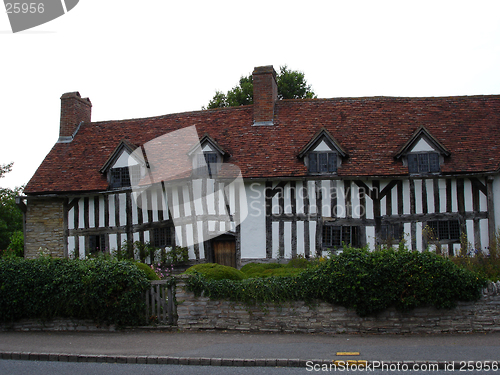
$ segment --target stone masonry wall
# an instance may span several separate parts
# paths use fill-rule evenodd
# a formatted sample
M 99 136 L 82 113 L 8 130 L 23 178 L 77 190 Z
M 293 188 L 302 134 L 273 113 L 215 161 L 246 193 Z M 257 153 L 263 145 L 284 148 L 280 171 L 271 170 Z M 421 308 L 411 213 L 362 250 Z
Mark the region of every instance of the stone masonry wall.
M 407 312 L 401 312 L 391 308 L 373 317 L 360 317 L 352 310 L 326 303 L 318 303 L 311 306 L 301 302 L 277 304 L 258 304 L 250 306 L 246 304 L 222 300 L 211 300 L 205 297 L 195 297 L 193 293 L 186 291 L 184 283 L 181 279 L 177 286 L 176 295 L 177 300 L 178 328 L 186 330 L 231 330 L 255 332 L 350 333 L 372 333 L 379 334 L 396 333 L 400 334 L 485 332 L 500 331 L 500 282 L 490 284 L 483 292 L 483 296 L 479 301 L 472 303 L 459 302 L 457 307 L 451 310 L 428 307 L 420 308 Z
M 55 257 L 64 257 L 64 237 L 63 200 L 57 199 L 42 199 L 40 200 L 30 200 L 27 206 L 25 230 L 25 258 L 32 258 L 36 256 L 40 248 L 47 249 L 49 254 Z

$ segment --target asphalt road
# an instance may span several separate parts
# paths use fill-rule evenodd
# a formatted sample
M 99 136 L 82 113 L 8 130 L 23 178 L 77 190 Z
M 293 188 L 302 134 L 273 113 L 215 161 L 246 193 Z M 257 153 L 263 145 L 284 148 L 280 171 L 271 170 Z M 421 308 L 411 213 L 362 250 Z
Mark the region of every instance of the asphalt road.
M 302 375 L 320 373 L 339 373 L 362 374 L 370 373 L 375 375 L 388 374 L 405 374 L 409 371 L 396 371 L 378 370 L 368 371 L 364 370 L 358 371 L 326 371 L 303 368 L 285 367 L 237 367 L 203 366 L 162 365 L 119 364 L 97 363 L 75 363 L 5 360 L 0 360 L 0 374 L 5 375 L 69 375 L 162 375 L 166 374 L 177 375 L 260 375 L 264 374 L 275 375 Z M 437 371 L 411 371 L 415 374 L 430 375 L 447 374 L 451 371 L 443 370 Z M 494 374 L 490 371 L 479 371 L 475 370 L 468 373 L 479 374 Z M 457 370 L 454 372 L 467 373 Z
M 87 354 L 117 356 L 171 356 L 189 358 L 230 358 L 253 359 L 280 358 L 309 360 L 314 359 L 330 360 L 347 359 L 382 361 L 494 361 L 500 361 L 500 332 L 491 334 L 393 335 L 359 335 L 285 334 L 261 334 L 210 332 L 190 332 L 127 331 L 102 333 L 80 332 L 0 332 L 0 352 L 27 352 L 83 355 Z M 339 352 L 359 352 L 357 357 L 338 355 Z

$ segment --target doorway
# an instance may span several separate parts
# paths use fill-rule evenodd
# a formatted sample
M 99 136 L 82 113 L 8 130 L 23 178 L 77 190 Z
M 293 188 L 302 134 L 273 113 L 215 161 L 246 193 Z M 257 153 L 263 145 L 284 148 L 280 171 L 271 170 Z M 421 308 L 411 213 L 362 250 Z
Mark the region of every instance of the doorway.
M 214 259 L 215 263 L 236 268 L 236 242 L 234 236 L 220 236 L 213 240 L 212 243 Z

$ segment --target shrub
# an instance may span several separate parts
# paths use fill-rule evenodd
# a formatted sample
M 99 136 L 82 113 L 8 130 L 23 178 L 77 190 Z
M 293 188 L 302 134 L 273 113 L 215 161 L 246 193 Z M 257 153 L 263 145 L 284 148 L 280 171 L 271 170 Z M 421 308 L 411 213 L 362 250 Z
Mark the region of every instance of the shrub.
M 205 263 L 201 264 L 195 265 L 189 268 L 184 272 L 187 274 L 192 274 L 197 273 L 201 274 L 205 278 L 211 280 L 221 280 L 225 279 L 234 280 L 241 280 L 245 278 L 245 275 L 240 271 L 232 267 L 220 265 L 215 263 Z
M 398 310 L 408 310 L 419 306 L 432 305 L 438 308 L 453 308 L 457 301 L 471 301 L 479 299 L 481 295 L 481 288 L 486 285 L 486 280 L 479 275 L 455 266 L 450 260 L 429 252 L 413 252 L 403 248 L 398 250 L 388 249 L 372 252 L 365 249 L 345 248 L 343 252 L 304 270 L 295 277 L 272 277 L 265 279 L 249 279 L 238 282 L 227 280 L 217 281 L 205 279 L 199 275 L 188 280 L 188 288 L 198 294 L 202 293 L 212 298 L 222 298 L 246 302 L 255 302 L 306 301 L 321 300 L 353 309 L 361 316 L 372 315 L 394 305 Z
M 99 323 L 122 325 L 134 325 L 143 322 L 145 307 L 144 292 L 151 286 L 144 273 L 132 262 L 96 258 L 84 260 L 54 259 L 47 257 L 29 260 L 17 259 L 0 260 L 0 321 L 7 322 L 25 318 L 39 318 L 43 320 L 59 317 L 82 319 L 92 319 Z
M 241 270 L 247 278 L 265 278 L 275 276 L 293 276 L 298 274 L 304 270 L 304 268 L 297 268 L 293 265 L 289 266 L 289 264 L 267 263 L 249 263 L 241 268 Z
M 145 273 L 148 280 L 160 280 L 159 276 L 156 273 L 151 267 L 144 263 L 136 262 L 136 266 Z

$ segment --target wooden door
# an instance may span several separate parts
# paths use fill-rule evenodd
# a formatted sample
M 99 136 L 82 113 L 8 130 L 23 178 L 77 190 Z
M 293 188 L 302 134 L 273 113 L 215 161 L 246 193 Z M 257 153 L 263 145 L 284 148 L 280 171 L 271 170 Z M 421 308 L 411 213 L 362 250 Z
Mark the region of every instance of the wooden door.
M 236 267 L 236 248 L 234 240 L 226 240 L 222 241 L 213 241 L 214 259 L 215 263 L 227 266 Z

